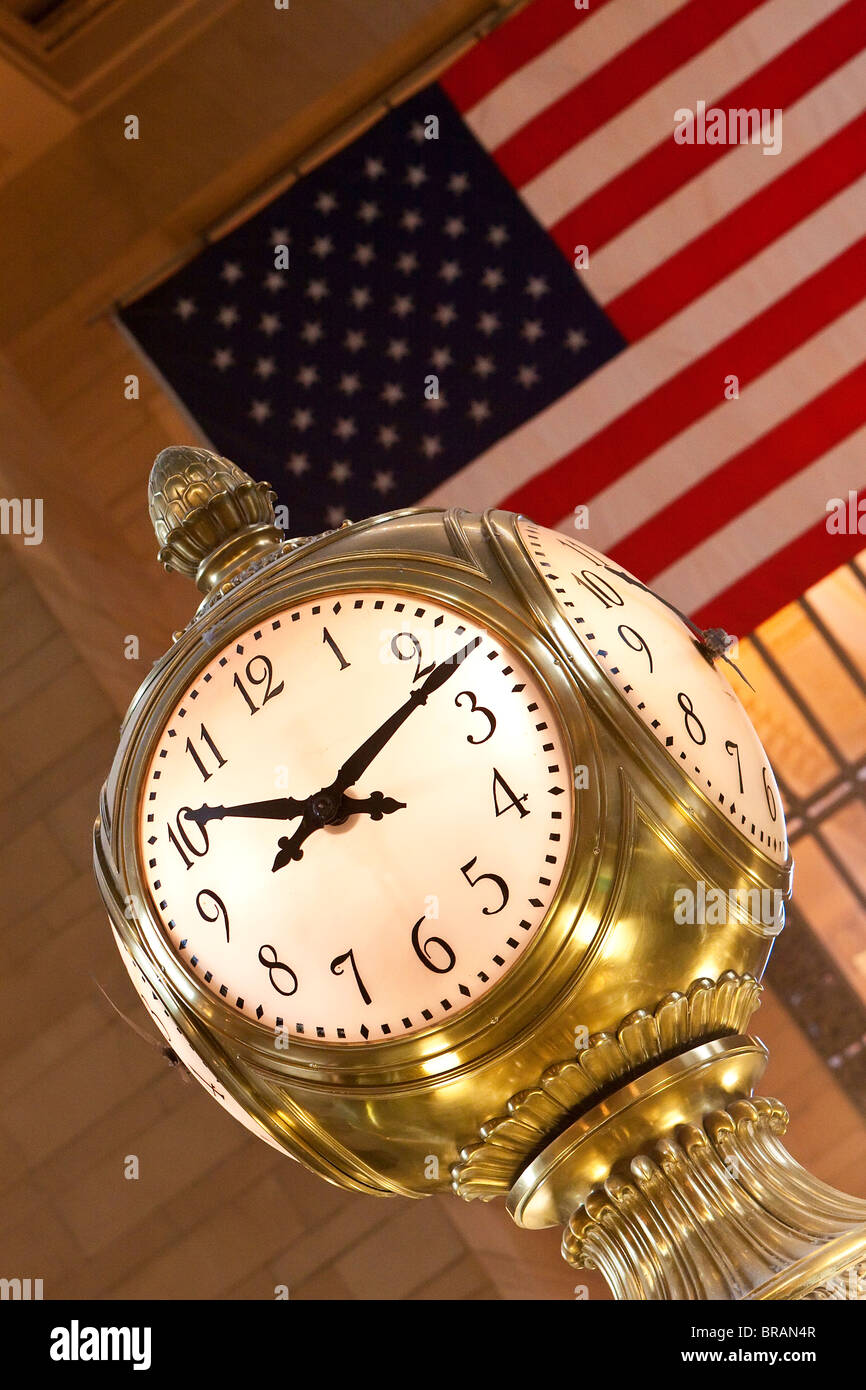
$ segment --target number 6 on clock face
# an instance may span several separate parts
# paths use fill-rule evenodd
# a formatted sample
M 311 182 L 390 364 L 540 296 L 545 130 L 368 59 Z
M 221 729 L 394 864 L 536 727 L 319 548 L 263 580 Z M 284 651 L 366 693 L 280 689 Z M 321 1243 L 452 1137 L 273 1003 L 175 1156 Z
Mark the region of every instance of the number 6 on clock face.
M 358 1044 L 401 1038 L 456 1016 L 482 999 L 521 957 L 544 919 L 567 863 L 573 816 L 573 782 L 567 741 L 547 692 L 528 662 L 496 635 L 443 604 L 396 591 L 364 590 L 320 596 L 274 613 L 215 653 L 177 703 L 153 745 L 139 808 L 138 847 L 142 873 L 163 931 L 188 971 L 229 1008 L 269 1029 L 286 1029 L 295 1040 Z

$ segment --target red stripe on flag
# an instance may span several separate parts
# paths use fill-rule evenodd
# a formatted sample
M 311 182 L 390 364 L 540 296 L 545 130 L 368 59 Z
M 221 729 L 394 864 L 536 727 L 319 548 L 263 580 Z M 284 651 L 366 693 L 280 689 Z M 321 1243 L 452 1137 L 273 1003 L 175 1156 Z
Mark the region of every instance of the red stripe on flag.
M 606 305 L 604 310 L 631 343 L 639 340 L 759 252 L 866 171 L 866 111 L 824 143 Z
M 691 0 L 684 8 L 674 13 L 529 121 L 491 153 L 512 184 L 521 187 L 574 145 L 576 132 L 581 141 L 759 6 L 765 0 L 730 0 L 724 5 L 708 5 L 705 0 Z
M 550 229 L 552 237 L 570 259 L 577 243 L 597 249 L 730 151 L 728 145 L 677 145 L 671 130 L 671 135 L 568 213 Z M 724 109 L 784 109 L 858 52 L 866 42 L 866 6 L 859 0 L 851 0 L 738 86 L 712 102 L 712 106 Z
M 617 561 L 636 574 L 661 572 L 681 556 L 685 536 L 691 549 L 857 430 L 866 420 L 866 363 L 861 364 L 726 462 L 611 547 Z
M 591 0 L 591 9 L 576 10 L 571 0 L 559 0 L 554 5 L 545 0 L 533 0 L 533 2 L 506 21 L 454 63 L 438 81 L 462 114 L 466 112 L 514 72 L 539 55 L 591 14 L 597 13 L 608 0 Z
M 720 403 L 725 375 L 735 371 L 742 384 L 752 380 L 866 295 L 866 240 L 865 236 L 707 353 L 671 377 L 597 433 L 549 467 L 528 480 L 499 504 L 505 509 L 523 512 L 541 524 L 553 525 L 577 502 L 586 502 L 644 458 Z
M 754 631 L 760 623 L 798 596 L 806 589 L 849 560 L 864 547 L 864 534 L 830 534 L 826 531 L 826 515 L 811 528 L 783 547 L 690 615 L 701 628 L 722 625 L 728 631 L 743 636 Z M 861 501 L 866 499 L 866 489 L 861 489 L 858 495 Z

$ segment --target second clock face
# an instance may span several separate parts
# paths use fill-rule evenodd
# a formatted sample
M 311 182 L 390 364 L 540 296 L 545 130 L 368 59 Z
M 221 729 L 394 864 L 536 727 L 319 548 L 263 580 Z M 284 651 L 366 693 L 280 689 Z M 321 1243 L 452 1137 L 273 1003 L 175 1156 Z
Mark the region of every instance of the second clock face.
M 173 950 L 202 984 L 239 1015 L 302 1040 L 355 1044 L 401 1038 L 458 1015 L 502 979 L 532 939 L 550 905 L 568 859 L 573 810 L 573 771 L 558 717 L 530 666 L 493 634 L 453 610 L 400 592 L 364 591 L 324 596 L 271 615 L 214 656 L 176 705 L 158 739 L 143 780 L 139 816 L 139 850 L 144 881 Z
M 643 721 L 664 750 L 720 812 L 751 844 L 778 863 L 786 862 L 787 841 L 780 795 L 769 761 L 746 712 L 723 672 L 724 662 L 710 663 L 698 649 L 693 633 L 659 596 L 602 554 L 579 542 L 521 518 L 517 525 L 530 559 L 578 638 Z

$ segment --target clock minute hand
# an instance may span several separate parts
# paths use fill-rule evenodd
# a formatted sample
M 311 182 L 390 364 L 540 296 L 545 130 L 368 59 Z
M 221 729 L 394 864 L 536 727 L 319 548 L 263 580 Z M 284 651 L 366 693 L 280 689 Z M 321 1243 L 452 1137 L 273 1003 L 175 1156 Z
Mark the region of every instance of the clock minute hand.
M 462 663 L 477 647 L 483 639 L 479 635 L 433 669 L 419 688 L 411 693 L 407 700 L 344 762 L 332 784 L 310 798 L 304 809 L 303 818 L 291 837 L 282 837 L 278 842 L 279 850 L 271 869 L 276 871 L 292 861 L 302 857 L 302 844 L 322 825 L 335 822 L 351 812 L 352 799 L 345 796 L 346 790 L 358 780 L 410 715 L 450 678 Z M 393 809 L 402 809 L 402 803 L 392 803 L 392 799 L 386 798 L 374 805 L 387 815 Z M 361 802 L 356 809 L 368 809 Z M 374 819 L 380 818 L 372 811 Z
M 300 800 L 290 797 L 282 797 L 239 804 L 232 806 L 218 806 L 212 807 L 205 805 L 199 808 L 186 810 L 184 818 L 202 825 L 212 820 L 228 817 L 238 817 L 283 820 L 302 816 L 308 807 L 308 800 Z
M 333 783 L 326 790 L 328 794 L 340 795 L 357 781 L 410 715 L 450 678 L 462 663 L 477 647 L 483 639 L 479 636 L 435 667 L 422 684 L 342 765 Z

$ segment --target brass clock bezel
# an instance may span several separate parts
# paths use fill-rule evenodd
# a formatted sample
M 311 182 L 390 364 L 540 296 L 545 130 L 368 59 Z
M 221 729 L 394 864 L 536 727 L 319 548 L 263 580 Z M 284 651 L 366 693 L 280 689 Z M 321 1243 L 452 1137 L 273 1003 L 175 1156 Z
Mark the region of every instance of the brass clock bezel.
M 393 546 L 344 555 L 325 538 L 304 553 L 287 554 L 263 570 L 252 585 L 244 585 L 201 614 L 147 679 L 132 705 L 111 778 L 116 810 L 110 829 L 113 855 L 125 894 L 142 907 L 138 922 L 141 944 L 175 1000 L 272 1082 L 295 1077 L 309 1087 L 435 1086 L 476 1068 L 505 1048 L 512 1049 L 575 983 L 594 956 L 599 925 L 589 940 L 582 910 L 592 892 L 599 866 L 598 844 L 607 809 L 602 760 L 579 682 L 521 610 L 518 593 L 495 576 L 417 549 L 417 545 Z M 139 809 L 145 769 L 171 711 L 213 656 L 250 627 L 289 606 L 323 596 L 372 589 L 396 590 L 449 605 L 515 648 L 532 671 L 558 718 L 572 767 L 582 763 L 591 767 L 590 786 L 577 799 L 571 777 L 572 837 L 564 854 L 566 867 L 547 913 L 523 952 L 504 977 L 452 1019 L 439 1020 L 405 1038 L 395 1037 L 362 1043 L 292 1038 L 286 1052 L 274 1049 L 274 1031 L 238 1013 L 211 993 L 174 953 L 156 914 L 138 857 Z M 375 539 L 375 527 L 401 514 L 384 514 L 352 529 Z M 581 922 L 580 940 L 572 931 Z

